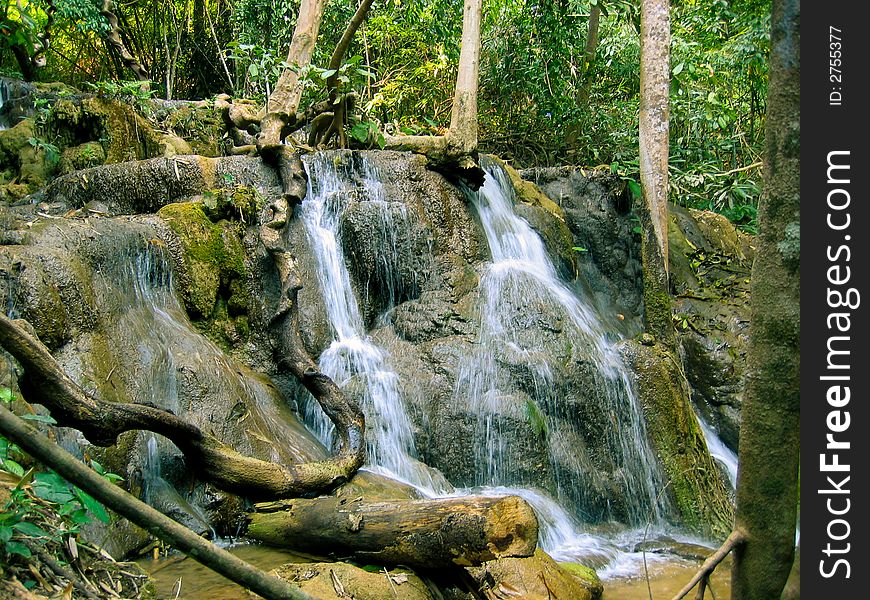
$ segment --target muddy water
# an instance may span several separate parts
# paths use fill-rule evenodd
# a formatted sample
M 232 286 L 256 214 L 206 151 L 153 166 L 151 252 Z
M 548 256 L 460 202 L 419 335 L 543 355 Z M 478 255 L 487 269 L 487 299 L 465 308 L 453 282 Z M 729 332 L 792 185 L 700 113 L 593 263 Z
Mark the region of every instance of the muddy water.
M 234 600 L 248 598 L 243 589 L 191 559 L 176 554 L 156 560 L 140 559 L 139 564 L 154 577 L 160 598 L 186 600 Z M 698 567 L 698 563 L 676 559 L 671 562 L 658 562 L 649 564 L 650 576 L 649 588 L 645 578 L 613 579 L 604 582 L 605 587 L 604 600 L 670 600 L 694 574 Z M 240 545 L 229 549 L 232 553 L 266 571 L 288 562 L 309 562 L 307 558 L 274 548 L 255 545 Z M 730 575 L 728 570 L 729 560 L 715 572 L 711 582 L 711 586 L 716 598 L 730 598 Z

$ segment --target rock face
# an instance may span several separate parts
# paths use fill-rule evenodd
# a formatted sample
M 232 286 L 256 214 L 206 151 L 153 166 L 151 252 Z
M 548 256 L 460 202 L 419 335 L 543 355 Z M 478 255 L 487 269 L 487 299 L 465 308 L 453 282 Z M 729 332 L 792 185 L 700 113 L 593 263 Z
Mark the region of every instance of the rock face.
M 106 399 L 154 403 L 174 409 L 246 454 L 290 462 L 323 456 L 324 449 L 305 432 L 291 412 L 298 385 L 278 372 L 265 331 L 281 291 L 272 264 L 249 226 L 281 192 L 275 174 L 255 158 L 177 156 L 149 138 L 135 157 L 158 156 L 138 163 L 103 164 L 121 150 L 94 145 L 94 140 L 69 140 L 61 160 L 64 170 L 88 167 L 58 177 L 41 197 L 44 204 L 0 209 L 0 293 L 13 314 L 27 318 L 67 371 L 85 389 Z M 501 446 L 500 483 L 537 487 L 579 509 L 588 520 L 632 520 L 617 456 L 602 449 L 621 415 L 602 410 L 591 399 L 600 393 L 600 379 L 560 308 L 527 295 L 502 308 L 528 340 L 525 348 L 502 342 L 485 349 L 498 370 L 498 393 L 485 423 L 463 384 L 463 361 L 481 351 L 481 281 L 491 257 L 481 224 L 465 193 L 426 167 L 425 158 L 403 152 L 334 152 L 336 162 L 372 162 L 384 188 L 376 198 L 359 191 L 341 217 L 339 240 L 371 338 L 389 353 L 388 362 L 398 376 L 420 458 L 458 486 L 475 486 L 489 479 L 485 428 L 497 429 Z M 629 204 L 618 180 L 605 174 L 567 169 L 542 169 L 512 174 L 516 211 L 539 233 L 562 280 L 587 297 L 613 339 L 641 332 L 641 272 Z M 672 266 L 686 370 L 695 402 L 729 443 L 736 447 L 745 316 L 740 311 L 751 253 L 747 240 L 716 217 L 674 210 Z M 204 527 L 196 507 L 229 506 L 232 500 L 194 482 L 174 447 L 131 433 L 100 462 L 125 476 L 134 491 L 168 489 L 161 502 L 194 527 Z M 331 333 L 316 275 L 317 266 L 297 209 L 284 232 L 303 284 L 299 297 L 304 344 L 315 357 L 330 343 Z M 21 169 L 27 121 L 0 136 L 0 156 Z M 64 114 L 71 119 L 102 104 L 73 105 Z M 251 205 L 234 194 L 243 187 L 263 196 Z M 153 483 L 159 479 L 174 484 L 167 489 Z M 194 487 L 193 497 L 176 493 Z
M 217 257 L 197 256 L 204 264 L 192 265 L 190 252 L 197 250 L 195 240 L 181 238 L 164 219 L 154 216 L 101 218 L 82 211 L 78 218 L 54 219 L 37 216 L 29 206 L 5 216 L 13 227 L 24 226 L 17 244 L 0 246 L 0 291 L 10 315 L 27 319 L 64 369 L 85 390 L 108 401 L 150 403 L 169 409 L 246 455 L 290 464 L 324 457 L 326 452 L 298 422 L 276 384 L 233 357 L 206 337 L 215 320 L 194 324 L 181 301 L 195 283 L 178 282 L 178 274 L 195 267 L 200 274 L 210 268 L 217 272 L 216 293 L 210 297 L 213 310 L 234 302 L 237 319 L 244 313 L 262 332 L 265 295 L 253 278 L 257 271 L 256 256 L 245 259 L 242 248 L 244 231 L 223 220 L 212 242 Z M 85 452 L 124 477 L 129 489 L 193 529 L 207 532 L 217 525 L 223 534 L 234 534 L 243 507 L 236 499 L 196 480 L 196 474 L 185 467 L 183 456 L 173 445 L 151 434 L 132 432 L 122 435 L 117 445 L 106 449 L 87 447 L 75 431 L 62 433 L 61 442 L 74 452 Z M 250 335 L 237 354 L 266 374 L 265 361 L 272 362 L 267 342 Z M 227 248 L 235 248 L 233 278 L 221 271 L 221 259 L 227 260 Z M 238 299 L 221 300 L 219 291 L 235 282 Z

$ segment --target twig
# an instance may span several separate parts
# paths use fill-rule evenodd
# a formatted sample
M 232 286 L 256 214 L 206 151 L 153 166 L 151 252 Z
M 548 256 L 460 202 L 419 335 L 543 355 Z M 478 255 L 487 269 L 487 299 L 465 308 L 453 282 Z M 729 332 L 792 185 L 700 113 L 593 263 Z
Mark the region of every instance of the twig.
M 736 173 L 745 171 L 760 167 L 764 164 L 760 161 L 742 167 L 733 169 L 726 172 L 712 174 L 713 176 L 722 177 L 728 176 Z
M 745 534 L 743 530 L 738 528 L 733 530 L 723 544 L 704 562 L 699 570 L 686 586 L 672 599 L 675 600 L 682 600 L 692 589 L 697 584 L 708 577 L 720 562 L 737 546 L 745 543 Z

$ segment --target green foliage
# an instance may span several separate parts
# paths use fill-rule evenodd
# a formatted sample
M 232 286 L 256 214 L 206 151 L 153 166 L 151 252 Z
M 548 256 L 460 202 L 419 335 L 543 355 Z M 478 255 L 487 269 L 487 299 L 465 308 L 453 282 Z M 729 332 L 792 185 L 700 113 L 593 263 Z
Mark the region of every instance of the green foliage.
M 547 437 L 548 429 L 546 418 L 533 400 L 527 398 L 525 406 L 527 419 L 535 435 L 536 436 L 542 439 Z
M 60 150 L 57 145 L 46 141 L 36 137 L 28 137 L 28 143 L 33 147 L 42 150 L 45 154 L 46 161 L 51 164 L 56 164 L 60 158 Z
M 145 82 L 137 80 L 122 80 L 118 81 L 109 81 L 85 82 L 84 87 L 93 91 L 98 97 L 119 100 L 131 103 L 135 106 L 142 112 L 146 114 L 150 111 L 150 100 L 156 93 L 150 86 L 151 82 Z
M 27 560 L 32 554 L 32 548 L 61 542 L 68 537 L 77 535 L 80 525 L 91 522 L 92 516 L 107 524 L 111 519 L 105 508 L 91 496 L 53 472 L 38 472 L 34 466 L 26 470 L 22 463 L 31 461 L 17 445 L 0 435 L 0 476 L 17 484 L 10 490 L 9 497 L 0 509 L 0 565 L 11 562 L 16 556 Z M 91 461 L 92 468 L 112 483 L 123 480 L 119 475 L 106 472 L 98 462 Z M 51 424 L 57 423 L 49 415 L 25 414 L 21 418 L 36 422 Z M 0 387 L 0 401 L 10 406 L 15 397 L 9 388 Z
M 235 91 L 247 97 L 262 100 L 269 96 L 282 71 L 290 66 L 271 51 L 258 44 L 247 44 L 234 41 L 227 44 L 230 51 L 229 57 L 235 61 L 236 79 L 234 83 Z

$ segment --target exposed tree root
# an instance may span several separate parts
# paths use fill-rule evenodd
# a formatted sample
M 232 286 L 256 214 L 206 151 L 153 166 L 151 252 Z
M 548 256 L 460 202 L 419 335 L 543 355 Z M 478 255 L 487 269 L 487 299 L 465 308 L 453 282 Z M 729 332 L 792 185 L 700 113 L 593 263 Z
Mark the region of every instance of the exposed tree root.
M 42 343 L 19 325 L 0 315 L 0 344 L 19 361 L 25 371 L 21 390 L 29 397 L 45 406 L 60 425 L 79 429 L 91 443 L 101 446 L 111 446 L 122 432 L 133 430 L 147 430 L 165 436 L 177 445 L 202 479 L 210 482 L 223 490 L 255 498 L 286 498 L 325 492 L 345 481 L 360 467 L 366 457 L 363 436 L 364 422 L 361 411 L 350 403 L 332 382 L 319 372 L 301 348 L 298 332 L 286 331 L 298 325 L 294 291 L 274 321 L 276 330 L 283 332 L 281 353 L 287 366 L 312 392 L 335 423 L 342 447 L 337 455 L 322 461 L 292 465 L 281 465 L 242 455 L 212 436 L 166 410 L 153 406 L 138 404 L 105 402 L 88 395 L 64 373 Z
M 284 581 L 266 574 L 223 549 L 218 547 L 109 482 L 51 441 L 36 432 L 31 426 L 4 407 L 0 407 L 0 431 L 32 456 L 84 490 L 106 506 L 179 549 L 222 575 L 270 600 L 311 599 L 309 595 Z M 103 597 L 99 590 L 94 589 L 86 597 Z M 13 596 L 27 599 L 28 596 Z

